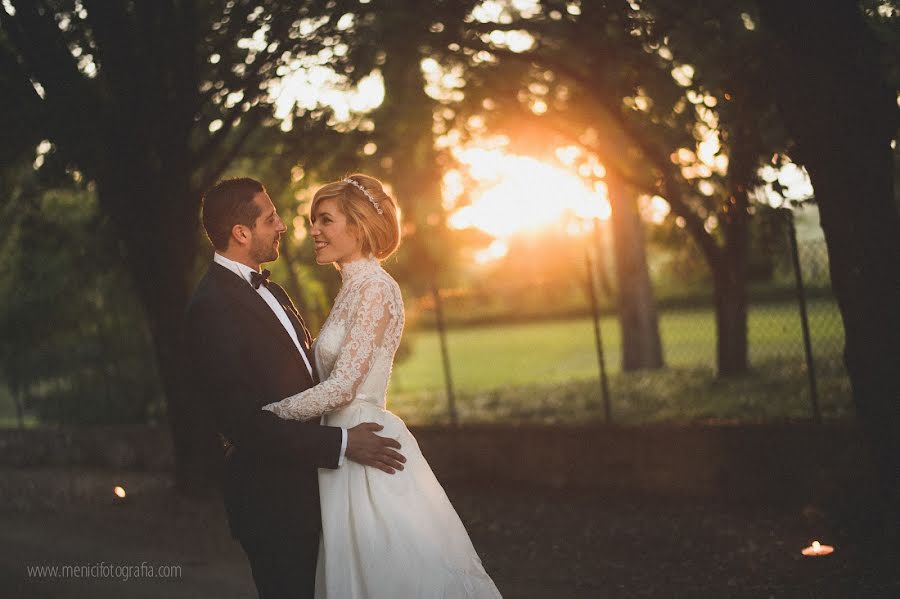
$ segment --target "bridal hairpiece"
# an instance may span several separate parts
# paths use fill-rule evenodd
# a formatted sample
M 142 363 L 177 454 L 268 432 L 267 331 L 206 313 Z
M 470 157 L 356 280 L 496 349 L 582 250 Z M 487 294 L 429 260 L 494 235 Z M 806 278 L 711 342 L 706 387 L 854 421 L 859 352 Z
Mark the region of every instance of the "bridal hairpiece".
M 383 211 L 379 204 L 365 187 L 355 180 L 349 178 L 345 178 L 341 180 L 354 186 L 360 190 L 366 197 L 375 208 L 378 214 L 382 216 Z

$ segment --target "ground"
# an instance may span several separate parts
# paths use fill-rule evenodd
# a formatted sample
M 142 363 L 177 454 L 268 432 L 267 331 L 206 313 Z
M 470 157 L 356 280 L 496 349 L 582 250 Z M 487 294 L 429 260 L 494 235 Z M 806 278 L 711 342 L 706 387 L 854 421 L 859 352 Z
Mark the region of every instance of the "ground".
M 814 506 L 761 506 L 605 496 L 560 490 L 509 488 L 448 488 L 448 493 L 467 527 L 487 569 L 506 598 L 640 598 L 644 597 L 859 598 L 900 596 L 900 577 L 892 569 L 900 557 L 900 551 L 883 552 L 850 537 Z M 166 477 L 152 474 L 44 469 L 3 471 L 0 479 L 0 586 L 8 597 L 53 598 L 255 598 L 248 567 L 238 546 L 228 537 L 219 500 L 184 500 L 172 493 Z M 182 576 L 168 579 L 40 579 L 27 576 L 28 565 L 92 564 L 102 562 L 118 565 L 179 565 Z M 799 551 L 814 538 L 835 545 L 836 552 L 829 557 L 804 558 Z M 111 490 L 118 483 L 130 490 L 126 504 L 114 505 Z

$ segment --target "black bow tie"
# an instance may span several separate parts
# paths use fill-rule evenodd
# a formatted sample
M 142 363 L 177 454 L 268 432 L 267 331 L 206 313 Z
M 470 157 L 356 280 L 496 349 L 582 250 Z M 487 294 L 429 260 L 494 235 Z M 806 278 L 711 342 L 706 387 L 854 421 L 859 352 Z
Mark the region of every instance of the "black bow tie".
M 254 289 L 259 289 L 260 285 L 268 286 L 268 280 L 271 273 L 268 269 L 263 269 L 261 273 L 255 271 L 251 272 L 251 284 Z

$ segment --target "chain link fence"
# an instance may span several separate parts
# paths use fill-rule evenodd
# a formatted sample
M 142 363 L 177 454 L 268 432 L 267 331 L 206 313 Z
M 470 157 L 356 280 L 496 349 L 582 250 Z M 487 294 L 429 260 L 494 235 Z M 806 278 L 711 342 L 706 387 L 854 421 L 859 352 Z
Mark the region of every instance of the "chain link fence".
M 601 346 L 596 347 L 588 292 L 575 275 L 569 278 L 583 289 L 570 294 L 556 282 L 524 281 L 512 288 L 440 291 L 447 326 L 444 336 L 434 326 L 434 297 L 408 306 L 414 326 L 408 333 L 411 346 L 407 359 L 395 368 L 390 401 L 392 409 L 413 422 L 452 421 L 448 403 L 461 421 L 510 421 L 574 422 L 606 421 L 603 387 L 598 366 L 598 348 L 608 375 L 608 399 L 612 422 L 629 423 L 660 421 L 720 421 L 763 422 L 844 417 L 852 413 L 849 382 L 843 363 L 843 325 L 830 285 L 827 249 L 823 239 L 802 228 L 792 245 L 792 219 L 776 219 L 770 244 L 764 250 L 765 276 L 748 283 L 748 369 L 744 375 L 716 377 L 716 325 L 712 292 L 708 288 L 657 299 L 659 328 L 665 365 L 664 369 L 621 372 L 621 333 L 608 271 L 597 282 Z M 454 387 L 448 391 L 441 357 L 442 339 Z M 504 298 L 522 298 L 515 313 L 504 312 Z M 802 276 L 802 289 L 797 283 L 797 266 Z M 809 335 L 804 335 L 804 315 Z

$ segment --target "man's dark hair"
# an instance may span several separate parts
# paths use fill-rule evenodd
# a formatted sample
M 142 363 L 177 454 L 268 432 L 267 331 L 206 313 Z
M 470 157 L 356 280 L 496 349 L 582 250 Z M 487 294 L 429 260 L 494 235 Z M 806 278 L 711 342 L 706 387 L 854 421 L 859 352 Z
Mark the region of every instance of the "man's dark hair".
M 209 238 L 216 250 L 223 251 L 227 249 L 232 229 L 237 223 L 252 228 L 262 211 L 253 200 L 255 195 L 266 190 L 263 184 L 251 178 L 243 178 L 223 179 L 205 193 L 202 199 L 202 222 Z

